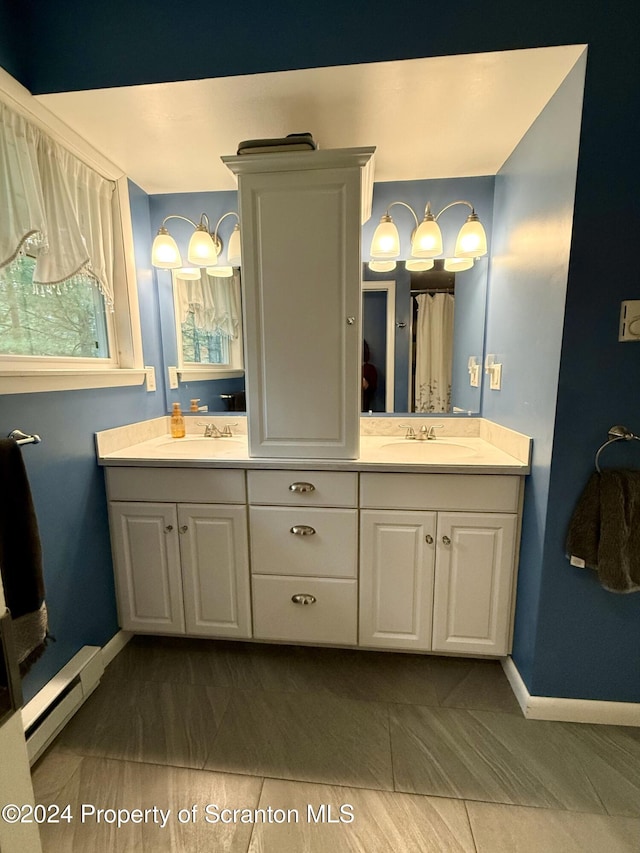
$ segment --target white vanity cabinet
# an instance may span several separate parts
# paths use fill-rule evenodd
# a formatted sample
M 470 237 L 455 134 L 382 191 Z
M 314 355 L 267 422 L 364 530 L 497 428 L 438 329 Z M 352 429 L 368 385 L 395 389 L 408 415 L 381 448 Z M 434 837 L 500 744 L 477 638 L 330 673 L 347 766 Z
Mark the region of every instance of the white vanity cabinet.
M 107 486 L 117 594 L 121 628 L 147 633 L 246 638 L 251 637 L 251 621 L 246 500 L 243 471 L 225 471 L 141 468 L 107 468 Z
M 360 612 L 359 644 L 363 646 L 498 656 L 510 652 L 522 478 L 511 476 L 365 473 L 361 475 L 360 497 L 361 517 Z
M 249 452 L 254 457 L 324 459 L 358 457 L 361 389 L 361 223 L 370 216 L 374 147 L 226 157 L 222 160 L 238 177 L 239 210 L 242 223 L 243 297 L 245 340 L 251 343 L 245 349 Z
M 254 637 L 258 639 L 291 642 L 343 645 L 357 644 L 358 570 L 358 545 L 357 474 L 352 472 L 286 471 L 248 471 L 248 487 L 251 539 L 252 592 Z

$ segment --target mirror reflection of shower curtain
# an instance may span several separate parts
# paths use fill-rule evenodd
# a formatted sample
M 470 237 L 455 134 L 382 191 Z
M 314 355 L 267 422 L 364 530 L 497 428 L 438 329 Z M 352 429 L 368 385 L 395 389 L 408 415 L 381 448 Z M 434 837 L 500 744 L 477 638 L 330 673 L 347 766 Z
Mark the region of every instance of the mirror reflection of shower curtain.
M 416 326 L 416 352 L 414 412 L 449 412 L 451 405 L 452 363 L 454 316 L 454 296 L 449 293 L 436 293 L 432 295 L 424 293 L 416 296 L 418 307 Z

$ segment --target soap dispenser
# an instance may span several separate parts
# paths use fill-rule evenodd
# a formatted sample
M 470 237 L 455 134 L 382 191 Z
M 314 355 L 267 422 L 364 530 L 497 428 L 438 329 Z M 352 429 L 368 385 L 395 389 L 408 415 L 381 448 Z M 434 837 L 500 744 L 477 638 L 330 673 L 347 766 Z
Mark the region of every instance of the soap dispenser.
M 179 402 L 173 403 L 173 408 L 171 416 L 171 434 L 172 438 L 180 438 L 185 437 L 186 432 L 184 416 L 182 414 Z

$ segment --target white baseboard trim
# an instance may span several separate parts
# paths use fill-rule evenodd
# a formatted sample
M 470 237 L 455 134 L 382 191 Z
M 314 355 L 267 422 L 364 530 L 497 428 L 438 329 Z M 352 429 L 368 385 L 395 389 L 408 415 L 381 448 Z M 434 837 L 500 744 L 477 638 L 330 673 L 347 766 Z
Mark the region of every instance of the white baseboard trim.
M 109 665 L 128 643 L 134 635 L 132 632 L 120 630 L 103 648 L 102 646 L 102 653 L 103 663 L 105 667 Z
M 502 658 L 502 667 L 526 719 L 533 719 L 640 727 L 640 703 L 603 701 L 599 700 L 576 699 L 536 696 L 530 694 L 516 666 L 511 657 Z

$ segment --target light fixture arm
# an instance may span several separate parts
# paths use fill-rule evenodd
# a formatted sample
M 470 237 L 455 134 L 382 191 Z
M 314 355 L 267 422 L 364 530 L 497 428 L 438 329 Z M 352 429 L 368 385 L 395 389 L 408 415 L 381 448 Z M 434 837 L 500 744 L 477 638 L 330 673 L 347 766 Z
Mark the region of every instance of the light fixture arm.
M 436 222 L 440 216 L 447 210 L 452 207 L 456 205 L 463 204 L 469 207 L 473 215 L 475 215 L 475 210 L 473 205 L 469 202 L 465 200 L 457 200 L 447 204 L 435 217 Z M 426 208 L 425 213 L 430 209 L 430 203 L 428 203 Z
M 417 216 L 415 212 L 412 207 L 408 204 L 402 201 L 393 201 L 386 209 L 386 215 L 389 215 L 389 210 L 395 205 L 400 205 L 405 207 L 410 210 L 413 216 L 415 223 L 415 227 L 417 228 L 419 224 Z
M 239 224 L 240 222 L 238 213 L 234 211 L 230 211 L 222 215 L 218 221 L 215 227 L 215 229 L 212 235 L 213 240 L 216 247 L 219 245 L 221 251 L 222 245 L 222 240 L 218 236 L 218 229 L 220 225 L 225 218 L 229 216 L 235 216 Z M 203 216 L 207 216 L 204 213 Z
M 172 214 L 167 216 L 163 220 L 161 224 L 161 228 L 165 228 L 165 223 L 169 220 L 175 218 L 181 219 L 190 223 L 195 229 L 199 225 L 192 220 L 184 216 L 176 214 Z M 202 217 L 206 217 L 206 214 L 202 214 L 201 221 L 202 224 Z

